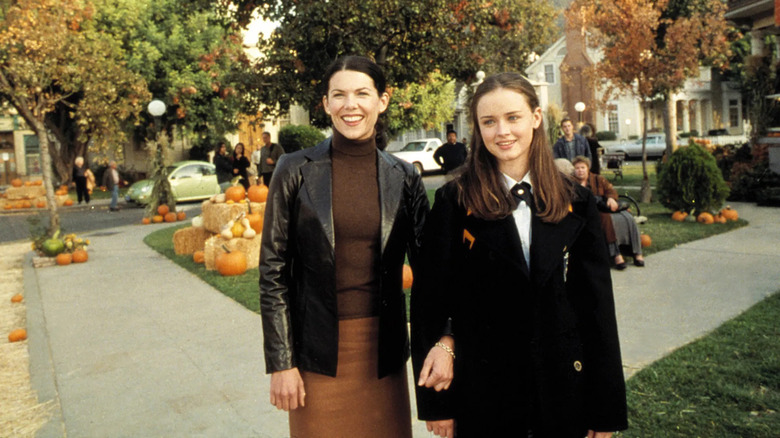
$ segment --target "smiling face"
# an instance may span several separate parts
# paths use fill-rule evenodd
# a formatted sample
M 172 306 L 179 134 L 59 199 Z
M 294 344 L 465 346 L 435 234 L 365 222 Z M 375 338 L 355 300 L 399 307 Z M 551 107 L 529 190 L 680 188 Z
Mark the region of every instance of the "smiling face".
M 585 162 L 579 162 L 574 165 L 574 176 L 577 181 L 584 182 L 588 178 L 589 174 L 589 168 Z
M 371 77 L 364 73 L 350 70 L 342 70 L 334 74 L 329 80 L 328 94 L 323 97 L 323 105 L 327 114 L 331 117 L 334 128 L 347 138 L 356 141 L 365 140 L 373 136 L 376 122 L 380 114 L 386 110 L 390 96 L 386 93 L 379 94 Z
M 539 127 L 542 121 L 542 113 L 541 108 L 531 109 L 524 95 L 506 88 L 498 88 L 482 96 L 477 105 L 477 119 L 483 143 L 489 152 L 496 158 L 499 170 L 517 180 L 522 179 L 528 171 L 529 165 L 529 152 L 535 129 Z

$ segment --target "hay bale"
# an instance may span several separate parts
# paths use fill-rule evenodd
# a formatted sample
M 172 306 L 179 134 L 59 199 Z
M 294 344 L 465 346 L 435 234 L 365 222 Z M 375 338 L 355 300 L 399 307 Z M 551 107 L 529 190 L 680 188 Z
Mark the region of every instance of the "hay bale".
M 187 227 L 176 231 L 173 236 L 174 251 L 176 255 L 188 254 L 192 254 L 196 251 L 200 250 L 204 250 L 206 240 L 212 237 L 212 233 L 202 227 Z
M 206 240 L 204 250 L 205 266 L 207 270 L 216 270 L 216 256 L 221 253 L 225 252 L 223 245 L 230 251 L 240 250 L 246 254 L 247 258 L 247 269 L 257 268 L 259 264 L 259 259 L 261 239 L 259 235 L 251 239 L 241 238 L 235 238 L 227 240 L 218 235 Z
M 202 205 L 203 227 L 213 233 L 219 233 L 223 225 L 230 221 L 235 219 L 239 214 L 248 210 L 246 203 L 236 203 L 232 204 L 222 203 L 213 203 L 209 201 L 204 201 Z
M 42 186 L 24 186 L 22 187 L 8 187 L 5 192 L 7 199 L 12 200 L 22 200 L 27 199 L 27 200 L 36 198 L 40 196 L 45 196 L 45 188 Z
M 55 201 L 58 207 L 64 206 L 65 201 L 71 198 L 66 194 L 64 195 L 55 195 Z

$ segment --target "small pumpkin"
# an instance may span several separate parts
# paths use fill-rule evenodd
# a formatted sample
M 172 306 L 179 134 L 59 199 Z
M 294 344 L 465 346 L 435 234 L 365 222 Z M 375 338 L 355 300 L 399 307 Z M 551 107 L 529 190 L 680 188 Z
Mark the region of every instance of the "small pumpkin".
M 23 301 L 23 296 L 20 294 L 16 294 L 11 298 L 11 302 L 14 303 L 19 303 Z
M 69 198 L 65 200 L 63 204 L 65 205 L 63 206 L 72 206 L 73 204 L 73 200 Z
M 145 217 L 143 218 L 142 219 L 142 224 L 147 225 L 151 223 L 151 219 L 149 217 Z
M 163 215 L 165 223 L 166 222 L 176 222 L 177 218 L 177 216 L 175 212 L 169 212 L 164 215 Z
M 15 178 L 11 180 L 11 185 L 14 187 L 22 187 L 23 183 L 21 179 L 19 178 Z
M 719 214 L 714 215 L 714 221 L 715 223 L 724 224 L 728 221 L 727 220 L 721 213 L 717 213 Z
M 241 221 L 235 221 L 235 222 L 230 229 L 231 233 L 232 233 L 232 237 L 242 237 L 244 232 L 247 229 Z
M 240 185 L 236 185 L 230 187 L 226 189 L 224 194 L 226 201 L 231 200 L 235 202 L 239 202 L 245 198 L 246 194 L 244 187 Z
M 195 251 L 193 254 L 193 261 L 196 263 L 201 264 L 205 263 L 205 252 L 202 250 L 198 250 L 200 251 Z
M 249 212 L 246 216 L 249 222 L 250 227 L 258 234 L 262 233 L 263 226 L 263 222 L 264 218 L 259 212 L 252 212 L 251 207 L 251 203 L 249 207 Z
M 165 215 L 169 213 L 170 212 L 170 208 L 166 205 L 164 204 L 162 204 L 157 207 L 157 211 L 158 215 L 165 217 Z
M 56 264 L 62 266 L 71 264 L 73 260 L 72 257 L 72 253 L 62 252 L 62 253 L 56 255 Z
M 643 248 L 648 247 L 652 244 L 652 240 L 650 236 L 646 234 L 641 234 L 640 238 L 641 242 L 641 245 Z
M 268 193 L 268 188 L 265 184 L 256 185 L 250 186 L 247 195 L 248 199 L 252 202 L 266 202 Z
M 689 214 L 683 211 L 676 211 L 671 215 L 672 220 L 680 222 L 684 221 L 687 216 Z
M 217 270 L 222 276 L 231 276 L 240 275 L 246 272 L 247 266 L 247 260 L 246 256 L 242 251 L 238 250 L 230 252 L 223 244 L 223 248 L 226 252 L 218 254 L 216 257 L 215 262 Z
M 32 207 L 32 203 L 28 200 L 23 200 L 20 202 L 21 208 L 30 208 Z
M 725 218 L 728 220 L 734 221 L 738 220 L 739 216 L 736 210 L 732 209 L 729 205 L 727 207 L 721 210 L 720 214 Z
M 413 284 L 413 272 L 410 266 L 404 263 L 403 268 L 403 282 L 402 287 L 405 289 L 411 288 Z
M 36 205 L 37 208 L 44 208 L 46 207 L 46 203 L 43 201 L 38 201 Z
M 183 211 L 179 211 L 176 215 L 177 221 L 182 221 L 186 219 L 186 213 Z
M 152 222 L 155 223 L 159 223 L 163 222 L 164 219 L 162 215 L 156 215 L 152 217 Z
M 707 212 L 701 212 L 697 217 L 697 222 L 708 225 L 714 223 L 714 217 L 711 213 Z
M 8 338 L 9 342 L 17 342 L 22 341 L 27 339 L 27 333 L 25 329 L 15 329 L 9 333 Z
M 82 249 L 78 249 L 72 252 L 72 259 L 73 263 L 83 263 L 88 261 L 88 254 L 86 250 Z

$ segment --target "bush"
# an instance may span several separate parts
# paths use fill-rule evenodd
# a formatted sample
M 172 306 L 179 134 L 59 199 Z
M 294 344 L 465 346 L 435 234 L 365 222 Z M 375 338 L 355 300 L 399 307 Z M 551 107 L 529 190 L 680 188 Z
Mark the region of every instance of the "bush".
M 613 132 L 609 131 L 601 131 L 596 133 L 596 136 L 597 140 L 602 141 L 609 141 L 616 140 L 617 138 L 617 134 Z
M 279 137 L 279 142 L 283 149 L 288 153 L 312 147 L 316 145 L 326 138 L 319 130 L 311 126 L 301 125 L 287 125 L 280 130 Z
M 667 163 L 659 165 L 659 172 L 657 180 L 658 193 L 661 203 L 668 209 L 692 212 L 714 211 L 720 209 L 729 194 L 729 189 L 713 156 L 703 148 L 695 143 L 685 147 L 680 147 L 672 155 Z
M 698 137 L 699 135 L 698 131 L 696 130 L 692 130 L 689 132 L 684 132 L 679 134 L 680 139 L 681 138 Z

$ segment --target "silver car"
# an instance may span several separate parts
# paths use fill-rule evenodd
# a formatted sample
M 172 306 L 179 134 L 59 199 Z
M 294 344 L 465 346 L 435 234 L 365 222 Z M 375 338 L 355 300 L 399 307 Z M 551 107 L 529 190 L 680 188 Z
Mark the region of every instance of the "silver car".
M 626 159 L 636 158 L 641 159 L 642 155 L 642 138 L 629 142 L 618 143 L 606 146 L 605 151 L 606 154 L 623 154 Z M 648 158 L 660 158 L 664 153 L 666 149 L 665 134 L 648 134 L 646 142 L 646 150 Z M 680 145 L 680 139 L 676 140 Z

